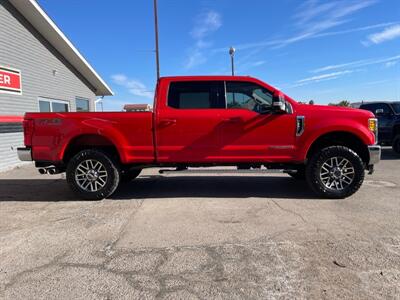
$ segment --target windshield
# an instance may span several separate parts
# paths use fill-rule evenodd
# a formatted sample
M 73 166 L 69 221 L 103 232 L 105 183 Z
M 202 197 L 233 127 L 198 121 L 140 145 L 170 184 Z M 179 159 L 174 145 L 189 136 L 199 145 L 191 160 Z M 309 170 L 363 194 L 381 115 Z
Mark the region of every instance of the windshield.
M 393 108 L 394 109 L 396 114 L 400 114 L 400 103 L 394 103 L 392 104 Z

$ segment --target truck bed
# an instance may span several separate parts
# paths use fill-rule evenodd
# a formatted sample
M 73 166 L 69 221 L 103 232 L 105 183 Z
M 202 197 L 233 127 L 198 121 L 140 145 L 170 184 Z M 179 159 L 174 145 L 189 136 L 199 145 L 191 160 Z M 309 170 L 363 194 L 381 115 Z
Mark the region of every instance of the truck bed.
M 101 145 L 108 142 L 117 148 L 122 163 L 150 163 L 154 161 L 154 149 L 152 128 L 153 128 L 153 112 L 69 112 L 67 113 L 26 113 L 26 120 L 33 120 L 34 132 L 31 143 L 33 159 L 37 161 L 61 161 L 65 153 L 67 146 L 75 139 L 87 140 L 92 138 L 95 135 L 105 138 L 94 142 Z

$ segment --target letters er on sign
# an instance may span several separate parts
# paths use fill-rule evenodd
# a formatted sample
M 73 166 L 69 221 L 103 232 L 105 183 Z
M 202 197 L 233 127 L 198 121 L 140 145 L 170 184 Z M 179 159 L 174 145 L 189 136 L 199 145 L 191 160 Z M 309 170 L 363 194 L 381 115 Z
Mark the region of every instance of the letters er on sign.
M 19 95 L 22 94 L 21 75 L 20 71 L 12 68 L 0 66 L 0 93 L 8 93 L 15 94 Z

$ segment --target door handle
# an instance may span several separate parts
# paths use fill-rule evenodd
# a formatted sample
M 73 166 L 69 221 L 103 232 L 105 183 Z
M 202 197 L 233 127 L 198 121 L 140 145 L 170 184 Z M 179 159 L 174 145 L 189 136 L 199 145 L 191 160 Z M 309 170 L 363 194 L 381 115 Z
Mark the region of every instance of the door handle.
M 233 117 L 229 118 L 225 118 L 221 121 L 228 123 L 238 123 L 242 122 L 242 119 L 239 117 Z
M 160 121 L 160 125 L 165 125 L 163 126 L 169 125 L 176 124 L 177 120 L 175 119 L 164 119 Z

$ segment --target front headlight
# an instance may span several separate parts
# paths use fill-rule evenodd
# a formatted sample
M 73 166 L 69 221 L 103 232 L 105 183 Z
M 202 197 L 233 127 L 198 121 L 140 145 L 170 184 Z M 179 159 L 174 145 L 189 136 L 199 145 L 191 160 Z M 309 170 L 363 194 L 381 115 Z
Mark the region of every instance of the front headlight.
M 378 120 L 375 118 L 372 118 L 368 119 L 368 127 L 370 131 L 374 133 L 375 139 L 375 145 L 378 141 Z

